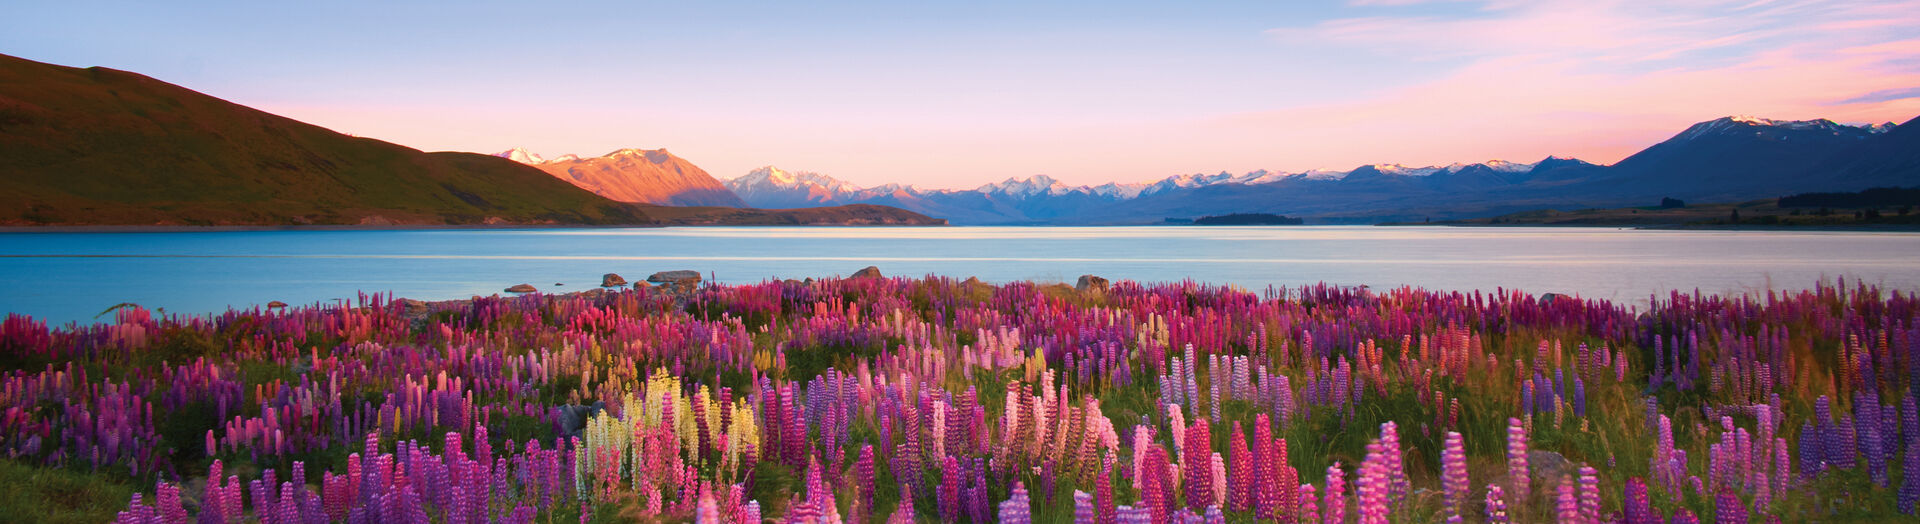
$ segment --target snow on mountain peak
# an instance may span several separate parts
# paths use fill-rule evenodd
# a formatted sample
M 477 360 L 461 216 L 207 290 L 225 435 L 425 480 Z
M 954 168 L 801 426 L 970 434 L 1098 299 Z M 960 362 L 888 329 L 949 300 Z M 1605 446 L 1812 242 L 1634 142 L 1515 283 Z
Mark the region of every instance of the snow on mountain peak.
M 493 154 L 495 156 L 509 159 L 523 164 L 534 165 L 548 162 L 540 156 L 525 149 L 516 147 L 508 150 Z
M 1798 131 L 1808 131 L 1825 132 L 1837 135 L 1844 133 L 1864 131 L 1868 133 L 1883 132 L 1885 124 L 1876 125 L 1872 124 L 1851 125 L 1837 123 L 1829 119 L 1797 120 L 1780 120 L 1741 115 L 1725 117 L 1695 124 L 1679 134 L 1676 138 L 1689 139 L 1714 134 L 1758 132 L 1752 128 L 1759 127 L 1777 128 Z
M 808 188 L 816 188 L 835 193 L 852 192 L 862 190 L 858 186 L 821 174 L 810 172 L 789 171 L 770 165 L 754 169 L 745 175 L 725 181 L 726 185 L 737 190 L 768 190 L 773 189 L 788 190 Z
M 981 186 L 975 190 L 987 194 L 1000 194 L 1020 198 L 1028 197 L 1044 193 L 1051 195 L 1064 195 L 1072 190 L 1049 176 L 1045 175 L 1036 175 L 1021 179 L 1010 177 L 1004 181 Z

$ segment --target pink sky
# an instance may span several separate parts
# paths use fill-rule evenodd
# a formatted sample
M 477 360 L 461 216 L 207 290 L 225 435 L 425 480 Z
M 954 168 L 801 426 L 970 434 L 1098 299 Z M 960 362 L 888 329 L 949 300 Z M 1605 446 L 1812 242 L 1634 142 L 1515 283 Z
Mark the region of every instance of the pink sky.
M 763 165 L 829 174 L 864 186 L 895 182 L 949 189 L 1044 173 L 1071 184 L 1147 181 L 1182 173 L 1348 169 L 1368 162 L 1423 165 L 1503 159 L 1528 163 L 1553 154 L 1608 164 L 1703 120 L 1736 114 L 1781 119 L 1828 118 L 1847 123 L 1903 122 L 1920 114 L 1920 1 L 1683 0 L 1666 2 L 1357 0 L 1346 2 L 1219 2 L 1171 9 L 1149 3 L 882 3 L 649 5 L 570 3 L 536 9 L 519 4 L 397 5 L 380 2 L 265 6 L 243 3 L 199 10 L 147 5 L 36 5 L 0 24 L 0 49 L 40 61 L 130 69 L 252 106 L 340 130 L 426 149 L 492 152 L 520 146 L 548 156 L 664 147 L 726 179 Z

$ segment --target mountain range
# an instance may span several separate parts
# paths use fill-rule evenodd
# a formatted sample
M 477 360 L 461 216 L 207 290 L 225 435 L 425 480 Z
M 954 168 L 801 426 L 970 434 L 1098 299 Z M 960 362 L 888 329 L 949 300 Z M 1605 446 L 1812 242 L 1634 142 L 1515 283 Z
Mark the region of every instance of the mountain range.
M 1305 218 L 1310 223 L 1366 223 L 1474 218 L 1547 208 L 1570 209 L 1651 205 L 1666 196 L 1699 203 L 1748 201 L 1790 194 L 1920 186 L 1920 118 L 1901 124 L 1846 125 L 1823 119 L 1792 121 L 1733 116 L 1699 123 L 1610 166 L 1554 156 L 1530 163 L 1496 161 L 1419 167 L 1372 163 L 1344 171 L 1183 174 L 1148 182 L 1069 186 L 1045 175 L 1008 179 L 970 189 L 924 189 L 897 184 L 862 187 L 822 174 L 766 167 L 723 181 L 664 149 L 623 149 L 598 157 L 562 156 L 551 160 L 518 148 L 493 155 L 453 152 L 426 152 L 373 139 L 351 136 L 233 103 L 138 74 L 104 68 L 70 68 L 0 54 L 0 225 L 568 224 L 930 224 L 944 220 L 960 224 L 1144 224 L 1211 215 L 1262 213 Z
M 1313 223 L 1364 223 L 1474 218 L 1535 209 L 1651 205 L 1664 196 L 1699 202 L 1733 202 L 1813 191 L 1852 191 L 1875 187 L 1920 186 L 1920 118 L 1903 124 L 1844 125 L 1827 120 L 1786 121 L 1744 117 L 1727 117 L 1700 123 L 1613 165 L 1599 165 L 1571 158 L 1549 157 L 1530 164 L 1500 161 L 1418 167 L 1384 164 L 1363 165 L 1346 171 L 1271 172 L 1184 174 L 1144 183 L 1069 186 L 1044 175 L 1010 179 L 969 189 L 922 189 L 894 184 L 864 188 L 817 173 L 792 172 L 769 166 L 724 182 L 726 186 L 751 206 L 790 207 L 867 203 L 895 206 L 963 224 L 1135 224 L 1230 213 L 1267 213 L 1306 217 Z
M 708 181 L 705 196 L 676 193 L 666 198 L 713 198 L 715 203 L 738 205 L 710 176 L 662 152 L 617 152 L 617 157 L 546 164 L 579 177 L 567 181 L 521 163 L 482 154 L 422 151 L 373 139 L 351 136 L 254 109 L 135 73 L 99 67 L 73 68 L 0 55 L 0 225 L 292 225 L 315 224 L 414 225 L 454 224 L 936 224 L 941 221 L 898 209 L 866 205 L 784 210 L 737 209 L 730 207 L 674 207 L 616 201 L 594 193 L 645 195 L 641 189 L 602 180 L 593 192 L 575 186 L 619 170 L 652 171 Z

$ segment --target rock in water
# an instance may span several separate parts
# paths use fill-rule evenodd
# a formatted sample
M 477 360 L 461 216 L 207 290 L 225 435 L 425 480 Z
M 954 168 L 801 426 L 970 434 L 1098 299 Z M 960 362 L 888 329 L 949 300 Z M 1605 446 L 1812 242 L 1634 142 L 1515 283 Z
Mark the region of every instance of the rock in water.
M 676 270 L 672 271 L 664 271 L 655 273 L 648 277 L 647 281 L 655 283 L 666 284 L 684 283 L 689 281 L 695 283 L 701 281 L 701 276 L 699 272 L 691 270 Z
M 610 273 L 603 275 L 601 287 L 625 287 L 628 283 L 623 277 L 615 273 Z
M 854 273 L 850 278 L 884 278 L 877 266 L 869 266 Z
M 285 308 L 289 305 L 281 301 L 275 300 L 266 304 L 267 309 Z
M 1551 304 L 1557 300 L 1566 299 L 1566 296 L 1558 293 L 1546 293 L 1538 297 L 1538 302 L 1543 305 Z
M 515 293 L 532 293 L 538 291 L 535 287 L 529 284 L 521 283 L 523 284 L 518 284 L 505 289 L 506 292 Z
M 1076 284 L 1076 289 L 1082 291 L 1086 291 L 1090 289 L 1104 291 L 1108 288 L 1109 281 L 1105 278 L 1089 274 L 1080 276 Z

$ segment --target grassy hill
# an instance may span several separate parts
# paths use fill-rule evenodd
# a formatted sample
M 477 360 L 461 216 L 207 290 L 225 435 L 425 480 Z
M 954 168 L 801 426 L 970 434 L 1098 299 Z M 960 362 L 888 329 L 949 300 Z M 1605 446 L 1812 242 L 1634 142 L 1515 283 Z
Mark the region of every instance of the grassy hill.
M 610 201 L 526 165 L 487 155 L 450 152 L 429 153 L 373 139 L 355 137 L 242 106 L 138 74 L 99 67 L 78 69 L 0 55 L 0 225 L 292 225 L 315 224 L 636 224 L 683 223 L 689 212 Z M 722 211 L 710 211 L 706 223 L 795 223 L 801 219 L 766 210 L 729 217 Z M 898 209 L 841 210 L 869 222 L 934 223 L 932 219 Z

